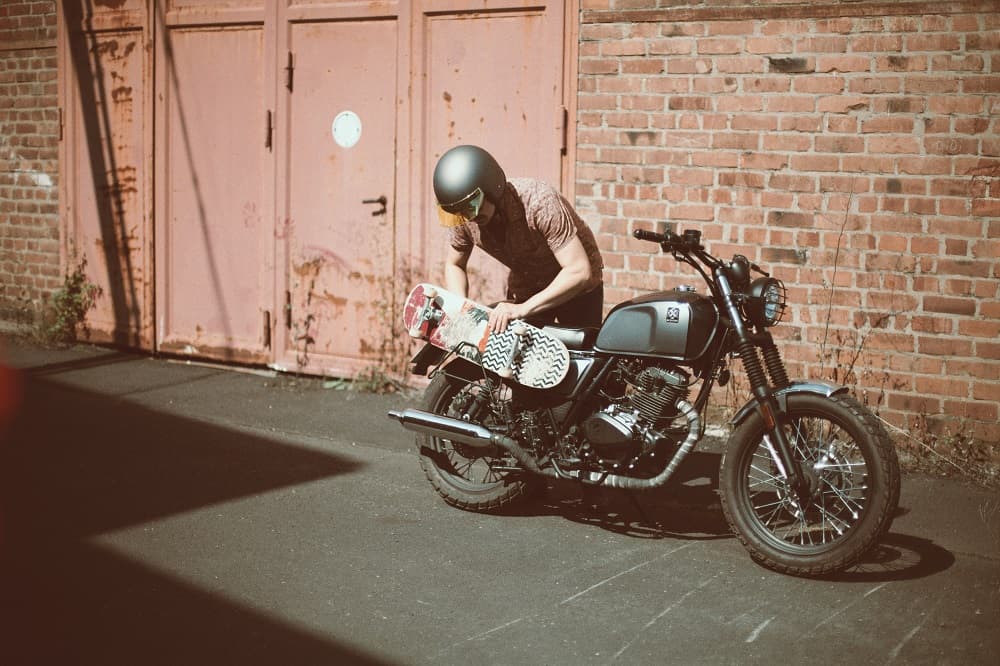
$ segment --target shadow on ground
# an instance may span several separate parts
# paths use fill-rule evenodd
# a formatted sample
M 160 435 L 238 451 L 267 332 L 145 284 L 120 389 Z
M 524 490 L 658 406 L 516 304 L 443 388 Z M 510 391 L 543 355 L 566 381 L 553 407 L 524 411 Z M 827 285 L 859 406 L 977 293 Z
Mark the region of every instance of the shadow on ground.
M 686 458 L 670 481 L 662 488 L 638 492 L 582 486 L 573 482 L 549 481 L 543 494 L 533 502 L 512 512 L 518 515 L 557 515 L 573 521 L 636 538 L 653 539 L 704 540 L 736 538 L 725 518 L 718 495 L 720 453 L 694 452 Z M 948 569 L 955 563 L 955 557 L 951 552 L 930 540 L 889 531 L 854 567 L 826 579 L 845 582 L 878 582 L 924 578 Z M 906 508 L 899 508 L 898 514 L 906 513 Z
M 26 373 L 22 406 L 0 450 L 0 593 L 5 611 L 0 626 L 0 664 L 131 663 L 380 663 L 375 659 L 130 561 L 94 543 L 94 537 L 125 527 L 288 486 L 359 471 L 356 461 L 142 408 L 122 400 L 64 386 L 49 380 L 55 369 L 40 367 Z

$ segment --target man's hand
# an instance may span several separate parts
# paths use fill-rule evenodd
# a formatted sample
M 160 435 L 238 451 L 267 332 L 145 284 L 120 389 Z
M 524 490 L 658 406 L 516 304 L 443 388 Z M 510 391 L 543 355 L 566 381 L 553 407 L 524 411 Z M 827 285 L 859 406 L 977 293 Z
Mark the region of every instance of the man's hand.
M 527 309 L 522 305 L 508 302 L 501 302 L 494 307 L 491 313 L 488 323 L 488 328 L 491 334 L 496 333 L 501 333 L 506 329 L 510 322 L 516 319 L 523 319 L 528 313 Z

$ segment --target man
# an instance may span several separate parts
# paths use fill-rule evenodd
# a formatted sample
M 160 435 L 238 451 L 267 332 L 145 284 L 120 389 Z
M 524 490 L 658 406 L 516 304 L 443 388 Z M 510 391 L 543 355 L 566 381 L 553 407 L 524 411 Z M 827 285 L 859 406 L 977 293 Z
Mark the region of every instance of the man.
M 450 248 L 445 261 L 445 287 L 466 297 L 468 289 L 467 264 L 474 247 L 479 247 L 510 269 L 507 288 L 507 300 L 494 306 L 489 322 L 491 332 L 501 332 L 513 319 L 524 319 L 535 325 L 554 323 L 570 327 L 600 326 L 603 315 L 603 261 L 592 232 L 563 197 L 552 187 L 536 179 L 519 178 L 508 181 L 501 167 L 487 151 L 475 146 L 463 145 L 451 149 L 442 156 L 435 168 L 433 182 L 441 223 L 451 229 Z

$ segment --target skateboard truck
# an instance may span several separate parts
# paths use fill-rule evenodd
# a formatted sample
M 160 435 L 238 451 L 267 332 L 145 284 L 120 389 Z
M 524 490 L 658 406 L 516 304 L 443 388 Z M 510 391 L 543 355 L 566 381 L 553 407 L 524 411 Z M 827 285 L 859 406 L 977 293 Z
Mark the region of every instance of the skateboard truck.
M 435 308 L 434 300 L 437 295 L 437 290 L 433 288 L 426 288 L 424 292 L 425 299 L 422 307 L 416 318 L 414 325 L 410 328 L 408 332 L 411 337 L 420 338 L 423 336 L 424 323 L 430 323 L 428 331 L 439 323 L 443 315 L 439 309 Z
M 511 330 L 514 335 L 510 351 L 502 368 L 501 367 L 497 374 L 503 378 L 508 379 L 513 376 L 513 365 L 519 355 L 522 340 L 529 332 L 527 327 L 523 322 L 517 321 L 511 324 Z

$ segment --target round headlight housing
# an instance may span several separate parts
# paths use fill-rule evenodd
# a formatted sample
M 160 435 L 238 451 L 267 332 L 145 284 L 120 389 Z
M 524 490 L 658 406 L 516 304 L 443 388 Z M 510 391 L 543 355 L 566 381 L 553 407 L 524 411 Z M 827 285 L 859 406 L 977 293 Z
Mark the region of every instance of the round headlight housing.
M 771 327 L 780 322 L 786 308 L 786 289 L 781 281 L 772 277 L 762 277 L 754 280 L 746 290 L 746 313 L 756 326 L 763 327 Z

